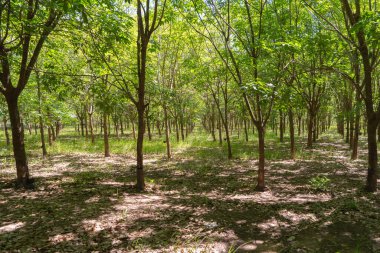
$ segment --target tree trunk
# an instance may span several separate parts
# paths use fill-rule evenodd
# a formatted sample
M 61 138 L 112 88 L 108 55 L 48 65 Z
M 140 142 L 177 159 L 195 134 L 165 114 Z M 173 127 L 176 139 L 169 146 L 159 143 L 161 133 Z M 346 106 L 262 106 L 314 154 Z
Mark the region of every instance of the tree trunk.
M 307 146 L 308 148 L 312 148 L 313 146 L 313 131 L 314 125 L 313 127 L 314 119 L 312 115 L 312 113 L 309 113 L 308 126 L 308 131 L 307 142 Z
M 178 120 L 176 116 L 175 121 L 176 138 L 177 142 L 179 142 L 180 139 L 179 134 L 179 129 Z
M 4 130 L 6 139 L 6 143 L 8 147 L 10 145 L 10 141 L 8 129 L 7 124 L 7 119 L 5 115 L 3 118 Z
M 375 115 L 373 113 L 372 115 L 368 117 L 367 130 L 368 152 L 368 170 L 366 188 L 369 192 L 375 192 L 377 189 L 377 162 L 378 158 L 377 153 L 376 128 L 377 129 L 378 122 Z
M 290 134 L 291 158 L 292 159 L 294 160 L 295 158 L 295 144 L 294 127 L 293 112 L 291 108 L 290 108 L 288 113 L 289 119 L 289 128 Z
M 357 109 L 356 108 L 355 119 L 354 135 L 353 137 L 352 152 L 351 159 L 354 160 L 356 160 L 358 157 L 358 144 L 360 128 L 360 111 Z M 357 97 L 358 99 L 358 96 Z M 359 98 L 360 100 L 360 97 Z
M 156 126 L 158 133 L 159 137 L 163 136 L 162 135 L 161 130 L 161 126 L 159 125 L 161 125 L 159 120 L 156 121 Z
M 298 131 L 297 135 L 300 136 L 301 134 L 301 128 L 302 120 L 302 116 L 299 115 L 298 118 Z
M 244 120 L 244 127 L 245 137 L 245 141 L 248 142 L 248 133 L 247 122 L 245 118 Z
M 314 116 L 313 131 L 313 142 L 317 142 L 316 141 L 318 137 L 318 129 L 317 131 L 318 125 L 317 116 Z
M 264 144 L 265 136 L 264 128 L 261 126 L 257 126 L 258 135 L 259 143 L 258 151 L 259 155 L 258 174 L 257 185 L 255 189 L 258 191 L 265 191 L 265 148 Z
M 88 133 L 88 126 L 87 111 L 87 106 L 85 106 L 84 115 L 85 132 L 85 134 L 86 139 L 88 139 L 89 134 Z
M 283 142 L 284 140 L 284 118 L 282 110 L 280 110 L 280 122 L 279 126 L 280 134 L 280 142 Z
M 58 138 L 61 128 L 61 124 L 60 121 L 57 121 L 56 124 L 56 137 Z
M 83 138 L 85 136 L 84 131 L 84 119 L 82 116 L 80 119 L 81 130 L 81 134 Z
M 17 183 L 25 187 L 30 183 L 30 178 L 28 164 L 25 150 L 24 139 L 24 134 L 19 112 L 18 103 L 18 97 L 9 95 L 6 97 L 8 108 L 12 132 L 12 141 L 13 145 L 14 157 L 16 162 L 17 178 Z
M 41 146 L 43 157 L 45 157 L 47 156 L 47 152 L 46 148 L 44 132 L 44 127 L 42 113 L 42 97 L 41 92 L 39 79 L 39 75 L 37 73 L 37 92 L 39 103 L 39 109 L 38 107 L 39 115 L 39 126 L 40 130 Z
M 220 114 L 218 117 L 218 126 L 217 124 L 218 128 L 218 133 L 219 141 L 219 145 L 222 146 L 223 142 L 222 132 L 221 119 Z
M 93 127 L 93 114 L 91 113 L 89 113 L 89 124 L 91 139 L 91 143 L 93 144 L 95 143 L 95 139 Z
M 181 136 L 181 140 L 183 141 L 185 140 L 184 129 L 184 120 L 182 116 L 180 118 L 180 124 Z
M 132 126 L 132 131 L 133 139 L 136 140 L 136 136 L 135 125 L 134 121 L 131 122 Z
M 211 122 L 211 130 L 212 138 L 214 142 L 216 141 L 215 128 L 215 106 L 216 105 L 212 104 L 212 112 L 210 120 Z
M 167 154 L 167 158 L 170 159 L 172 158 L 171 151 L 170 141 L 170 137 L 168 123 L 168 118 L 166 105 L 164 105 L 164 117 L 165 131 L 166 147 Z
M 55 129 L 54 129 L 53 125 L 50 126 L 52 135 L 52 141 L 54 142 L 56 139 Z
M 107 120 L 108 118 L 106 113 L 104 113 L 103 116 L 103 131 L 104 143 L 104 147 L 105 157 L 110 157 L 109 141 L 108 130 L 108 125 Z
M 120 123 L 120 130 L 122 137 L 124 134 L 124 128 L 123 121 L 123 117 L 120 117 L 119 121 Z
M 52 136 L 51 129 L 48 125 L 47 129 L 48 127 L 48 141 L 50 147 L 52 144 Z
M 144 174 L 143 167 L 143 141 L 145 129 L 144 112 L 145 107 L 144 102 L 145 101 L 139 101 L 137 108 L 138 112 L 138 124 L 137 145 L 137 150 L 136 148 L 137 154 L 137 163 L 136 172 L 137 182 L 136 186 L 139 191 L 140 189 L 140 191 L 145 189 Z

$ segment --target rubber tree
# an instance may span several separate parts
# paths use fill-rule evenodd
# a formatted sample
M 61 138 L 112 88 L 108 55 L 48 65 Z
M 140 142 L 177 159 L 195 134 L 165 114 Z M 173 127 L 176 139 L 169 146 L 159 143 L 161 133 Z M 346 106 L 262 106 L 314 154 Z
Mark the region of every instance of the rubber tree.
M 269 2 L 264 0 L 255 2 L 246 0 L 239 2 L 228 1 L 222 5 L 215 1 L 204 3 L 200 1 L 192 0 L 193 7 L 196 11 L 196 16 L 200 23 L 201 30 L 193 25 L 191 26 L 210 42 L 212 47 L 223 62 L 225 66 L 235 82 L 240 88 L 242 97 L 250 117 L 257 130 L 258 136 L 258 153 L 259 155 L 257 184 L 255 188 L 258 191 L 265 191 L 265 128 L 272 110 L 275 94 L 275 87 L 271 81 L 272 77 L 261 75 L 267 70 L 260 64 L 268 64 L 270 61 L 264 61 L 263 55 L 270 56 L 266 54 L 264 47 L 268 48 L 264 41 L 264 35 L 270 27 L 266 25 L 270 17 L 267 11 Z M 215 26 L 215 30 L 210 29 Z
M 57 25 L 63 12 L 63 8 L 66 1 L 62 1 L 62 4 L 57 4 L 56 1 L 47 1 L 41 2 L 37 0 L 19 1 L 9 1 L 2 1 L 0 11 L 1 28 L 0 43 L 1 69 L 0 78 L 1 84 L 0 91 L 5 97 L 9 113 L 9 117 L 11 125 L 13 149 L 14 157 L 16 162 L 17 180 L 17 184 L 27 187 L 30 182 L 30 177 L 24 141 L 24 133 L 20 117 L 18 102 L 20 95 L 25 88 L 28 82 L 41 51 L 48 37 Z M 15 57 L 21 59 L 15 61 Z
M 366 128 L 367 132 L 368 166 L 366 183 L 365 187 L 368 192 L 375 192 L 377 189 L 378 167 L 378 158 L 377 149 L 376 132 L 380 119 L 380 103 L 374 96 L 374 92 L 377 88 L 374 80 L 374 76 L 379 66 L 378 62 L 380 57 L 379 40 L 380 30 L 378 24 L 379 20 L 378 11 L 378 6 L 374 0 L 364 1 L 356 0 L 352 1 L 344 0 L 334 0 L 336 1 L 326 2 L 323 8 L 308 1 L 304 1 L 305 5 L 312 10 L 317 17 L 332 28 L 336 34 L 348 47 L 352 48 L 353 52 L 357 51 L 359 57 L 355 58 L 360 61 L 360 66 L 362 78 L 360 83 L 353 82 L 356 91 L 361 98 L 365 108 L 365 115 L 367 120 L 367 124 Z M 340 18 L 333 21 L 327 18 L 326 10 L 332 11 Z

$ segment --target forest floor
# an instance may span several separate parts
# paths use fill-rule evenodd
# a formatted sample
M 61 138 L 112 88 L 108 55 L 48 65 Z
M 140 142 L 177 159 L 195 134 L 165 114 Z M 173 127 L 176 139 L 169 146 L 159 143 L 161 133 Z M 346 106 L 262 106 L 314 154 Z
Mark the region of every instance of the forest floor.
M 29 155 L 31 173 L 35 181 L 35 188 L 31 190 L 15 189 L 11 183 L 15 174 L 12 161 L 4 157 L 0 170 L 0 252 L 252 252 L 380 252 L 380 193 L 369 194 L 363 191 L 366 171 L 365 152 L 361 151 L 361 159 L 353 162 L 347 145 L 337 137 L 325 136 L 320 139 L 313 149 L 308 150 L 299 148 L 296 161 L 288 160 L 288 142 L 279 144 L 277 139 L 268 140 L 267 153 L 270 159 L 266 164 L 266 182 L 269 190 L 255 193 L 256 171 L 256 160 L 244 157 L 227 160 L 223 149 L 216 147 L 189 146 L 175 149 L 174 158 L 168 162 L 162 155 L 151 153 L 145 157 L 147 190 L 141 193 L 136 192 L 133 187 L 135 177 L 133 156 L 117 154 L 105 159 L 101 154 L 86 152 L 75 153 L 70 151 L 55 153 L 44 159 L 35 153 Z M 250 141 L 244 148 L 253 151 L 256 142 Z M 302 139 L 298 139 L 298 147 L 303 146 Z

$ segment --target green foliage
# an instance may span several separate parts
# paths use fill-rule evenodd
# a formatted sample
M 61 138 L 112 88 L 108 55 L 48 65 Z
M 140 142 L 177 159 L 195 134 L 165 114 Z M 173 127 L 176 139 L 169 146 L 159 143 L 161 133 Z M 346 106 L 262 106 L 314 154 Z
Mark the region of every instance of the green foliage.
M 316 191 L 320 191 L 325 192 L 329 190 L 331 185 L 331 180 L 325 176 L 316 176 L 309 180 L 310 187 L 314 190 Z

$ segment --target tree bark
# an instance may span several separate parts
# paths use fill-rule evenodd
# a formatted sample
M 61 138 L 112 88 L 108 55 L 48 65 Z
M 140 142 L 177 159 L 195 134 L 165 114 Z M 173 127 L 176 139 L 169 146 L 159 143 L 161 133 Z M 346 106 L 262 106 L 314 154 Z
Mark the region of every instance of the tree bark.
M 248 142 L 248 132 L 247 123 L 246 119 L 242 120 L 244 121 L 244 127 L 245 137 L 245 141 Z
M 107 120 L 108 118 L 106 113 L 104 113 L 103 116 L 103 131 L 104 143 L 104 147 L 105 157 L 110 157 L 109 139 L 108 132 L 108 125 Z
M 307 142 L 307 146 L 308 148 L 312 148 L 313 146 L 313 131 L 314 125 L 313 127 L 314 119 L 311 112 L 309 113 L 308 124 L 308 131 Z
M 16 162 L 17 178 L 17 183 L 25 187 L 30 183 L 30 178 L 27 158 L 26 156 L 24 140 L 24 129 L 23 129 L 20 117 L 18 105 L 18 96 L 7 95 L 6 97 L 11 125 L 12 133 L 12 141 L 13 145 L 14 157 Z
M 351 159 L 354 160 L 356 160 L 358 157 L 358 144 L 360 128 L 360 111 L 357 109 L 356 108 L 355 119 L 354 135 L 353 137 L 352 152 Z M 358 96 L 357 97 L 358 99 Z M 360 97 L 359 98 L 360 100 Z
M 284 118 L 282 110 L 280 110 L 280 122 L 279 126 L 280 134 L 280 142 L 283 142 L 284 140 Z
M 265 191 L 265 146 L 264 141 L 265 135 L 264 128 L 260 126 L 257 126 L 258 135 L 259 143 L 258 151 L 259 155 L 258 174 L 257 185 L 255 189 L 258 191 Z
M 164 117 L 165 131 L 166 147 L 167 154 L 167 158 L 170 159 L 172 158 L 171 151 L 170 140 L 170 136 L 168 124 L 168 119 L 167 108 L 165 104 L 164 107 Z
M 37 73 L 37 89 L 39 104 L 39 109 L 38 107 L 39 115 L 39 126 L 40 130 L 41 146 L 43 157 L 45 157 L 47 156 L 47 152 L 46 148 L 44 132 L 44 127 L 42 113 L 42 98 L 40 84 L 39 80 L 39 76 Z
M 6 143 L 8 147 L 10 145 L 10 141 L 8 129 L 7 124 L 7 120 L 6 116 L 3 116 L 4 131 L 5 133 Z
M 51 129 L 48 125 L 47 130 L 48 128 L 48 140 L 49 146 L 52 146 L 52 136 Z
M 89 124 L 91 139 L 91 143 L 93 144 L 95 143 L 95 139 L 93 125 L 93 113 L 91 113 L 93 112 L 89 113 Z
M 144 175 L 143 166 L 143 141 L 145 129 L 144 112 L 145 107 L 144 100 L 140 101 L 139 100 L 138 111 L 138 124 L 137 145 L 137 150 L 136 148 L 137 154 L 137 166 L 136 171 L 137 183 L 136 185 L 137 189 L 141 191 L 145 189 Z
M 293 112 L 291 108 L 290 108 L 288 113 L 289 121 L 290 140 L 291 152 L 291 159 L 295 160 L 295 140 L 294 127 Z
M 376 118 L 374 114 L 372 117 L 368 117 L 367 130 L 368 152 L 368 170 L 366 186 L 366 190 L 370 192 L 375 192 L 377 189 L 377 165 L 378 159 L 377 152 L 376 131 L 378 123 Z

